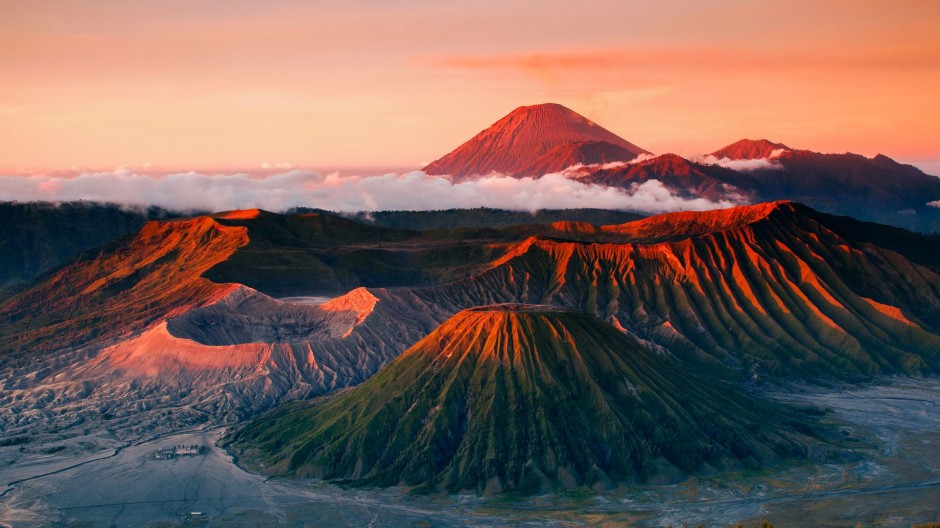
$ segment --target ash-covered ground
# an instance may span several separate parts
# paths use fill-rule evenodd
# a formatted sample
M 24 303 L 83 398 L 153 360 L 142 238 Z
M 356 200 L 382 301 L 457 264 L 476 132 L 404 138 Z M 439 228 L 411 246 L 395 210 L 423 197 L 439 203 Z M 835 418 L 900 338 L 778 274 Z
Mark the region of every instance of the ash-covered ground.
M 940 379 L 891 378 L 865 388 L 804 390 L 773 395 L 782 400 L 829 410 L 825 418 L 860 456 L 855 462 L 793 466 L 762 471 L 692 478 L 676 485 L 641 485 L 602 495 L 576 493 L 520 499 L 467 496 L 412 496 L 400 490 L 348 490 L 320 482 L 268 479 L 241 469 L 225 451 L 214 445 L 224 432 L 221 428 L 162 433 L 150 438 L 119 438 L 106 431 L 62 431 L 0 438 L 0 526 L 160 526 L 534 526 L 644 526 L 689 525 L 724 526 L 770 519 L 777 526 L 852 526 L 907 527 L 914 523 L 940 520 Z M 178 446 L 205 446 L 204 452 L 157 459 L 155 455 Z

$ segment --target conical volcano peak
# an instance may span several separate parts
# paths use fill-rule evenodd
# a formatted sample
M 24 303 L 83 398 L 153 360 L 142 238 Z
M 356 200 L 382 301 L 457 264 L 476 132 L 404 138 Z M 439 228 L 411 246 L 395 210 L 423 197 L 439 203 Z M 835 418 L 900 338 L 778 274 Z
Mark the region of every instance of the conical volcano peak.
M 552 305 L 509 303 L 479 306 L 463 310 L 446 321 L 405 354 L 418 354 L 437 359 L 445 359 L 453 368 L 467 360 L 474 362 L 488 360 L 515 362 L 538 358 L 540 354 L 561 346 L 576 347 L 566 327 L 584 324 L 605 324 L 592 316 L 576 310 Z M 586 322 L 579 319 L 593 319 Z
M 740 160 L 763 159 L 768 159 L 778 156 L 783 152 L 793 150 L 789 147 L 781 143 L 772 142 L 766 139 L 751 140 L 749 139 L 743 139 L 736 142 L 714 152 L 710 155 L 720 159 Z
M 564 118 L 573 118 L 588 121 L 588 120 L 576 112 L 558 103 L 540 103 L 540 104 L 520 106 L 513 110 L 509 115 L 542 113 L 544 115 L 555 115 Z
M 522 120 L 523 124 L 548 133 L 570 133 L 578 131 L 587 136 L 607 131 L 587 118 L 562 105 L 555 103 L 545 103 L 537 105 L 519 106 L 499 122 L 515 123 Z M 597 140 L 604 140 L 598 136 Z M 586 137 L 578 139 L 586 140 Z
M 456 180 L 496 173 L 519 177 L 544 175 L 546 170 L 555 170 L 579 163 L 601 161 L 628 161 L 647 151 L 629 142 L 581 115 L 559 104 L 549 103 L 519 107 L 449 154 L 425 167 L 425 172 L 434 175 L 447 175 Z M 553 159 L 544 159 L 548 154 Z
M 347 483 L 385 486 L 403 484 L 423 490 L 468 491 L 489 494 L 507 490 L 535 493 L 584 486 L 607 490 L 620 482 L 641 480 L 663 471 L 678 478 L 703 467 L 718 468 L 769 463 L 806 453 L 808 438 L 781 425 L 794 423 L 789 415 L 746 394 L 687 375 L 607 323 L 586 313 L 561 310 L 551 306 L 515 304 L 472 308 L 458 313 L 366 382 L 331 399 L 316 404 L 302 403 L 269 415 L 238 432 L 236 441 L 249 457 L 263 457 L 266 471 L 342 480 Z

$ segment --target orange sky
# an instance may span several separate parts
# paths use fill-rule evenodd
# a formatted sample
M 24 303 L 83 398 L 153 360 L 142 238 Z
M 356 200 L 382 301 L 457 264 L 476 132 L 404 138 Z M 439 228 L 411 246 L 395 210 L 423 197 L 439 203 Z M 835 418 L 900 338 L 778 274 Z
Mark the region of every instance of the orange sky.
M 933 0 L 775 0 L 627 2 L 623 0 L 442 2 L 425 0 L 323 2 L 304 0 L 122 0 L 0 0 L 0 168 L 6 170 L 155 164 L 175 168 L 255 168 L 266 162 L 312 167 L 351 166 L 417 167 L 442 155 L 519 105 L 561 102 L 649 151 L 688 154 L 707 152 L 744 137 L 765 137 L 797 147 L 829 152 L 883 153 L 904 161 L 940 161 L 940 2 Z

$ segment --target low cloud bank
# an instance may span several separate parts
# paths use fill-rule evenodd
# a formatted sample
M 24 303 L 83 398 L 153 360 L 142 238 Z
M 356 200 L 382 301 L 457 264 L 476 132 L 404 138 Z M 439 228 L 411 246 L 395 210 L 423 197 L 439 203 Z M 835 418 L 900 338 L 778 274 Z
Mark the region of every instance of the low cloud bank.
M 625 190 L 579 182 L 562 174 L 549 174 L 537 179 L 494 176 L 455 184 L 446 179 L 419 172 L 370 176 L 343 176 L 296 170 L 261 177 L 248 174 L 210 175 L 192 172 L 155 176 L 121 170 L 73 175 L 0 176 L 0 201 L 41 201 L 62 202 L 79 200 L 115 203 L 130 207 L 158 206 L 173 211 L 218 211 L 252 208 L 281 211 L 295 207 L 311 207 L 340 212 L 391 210 L 425 210 L 484 207 L 533 211 L 543 209 L 588 208 L 620 209 L 651 213 L 681 210 L 702 210 L 731 207 L 740 204 L 733 200 L 684 199 L 672 193 L 659 181 L 648 181 Z
M 745 172 L 766 169 L 783 169 L 782 165 L 773 159 L 776 155 L 768 158 L 738 160 L 734 160 L 727 158 L 718 158 L 713 155 L 707 155 L 691 159 L 693 161 L 704 164 L 716 165 L 733 170 Z

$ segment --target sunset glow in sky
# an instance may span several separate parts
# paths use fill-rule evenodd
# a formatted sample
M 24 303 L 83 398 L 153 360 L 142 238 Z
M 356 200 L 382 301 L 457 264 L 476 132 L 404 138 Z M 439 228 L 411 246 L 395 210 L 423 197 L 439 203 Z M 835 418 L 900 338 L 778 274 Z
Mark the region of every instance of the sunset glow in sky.
M 741 138 L 766 138 L 796 147 L 826 152 L 883 153 L 903 161 L 940 162 L 940 2 L 933 0 L 800 0 L 778 1 L 742 0 L 627 2 L 623 0 L 472 2 L 350 0 L 341 2 L 286 0 L 122 0 L 0 0 L 0 170 L 153 165 L 181 169 L 230 169 L 292 164 L 298 167 L 365 167 L 416 168 L 446 153 L 518 106 L 552 101 L 564 104 L 647 150 L 685 154 L 707 153 Z

